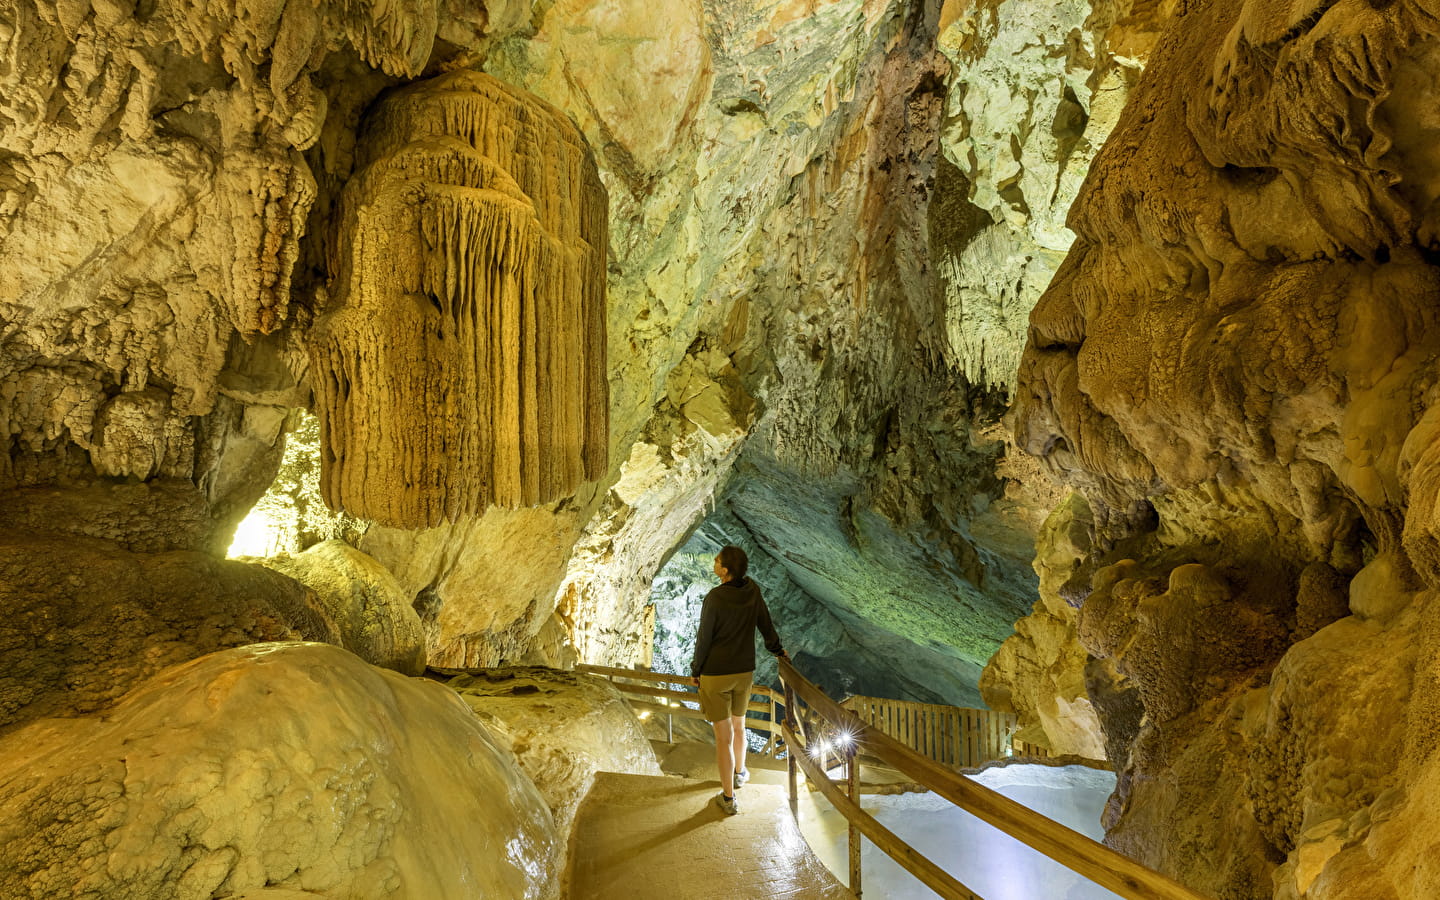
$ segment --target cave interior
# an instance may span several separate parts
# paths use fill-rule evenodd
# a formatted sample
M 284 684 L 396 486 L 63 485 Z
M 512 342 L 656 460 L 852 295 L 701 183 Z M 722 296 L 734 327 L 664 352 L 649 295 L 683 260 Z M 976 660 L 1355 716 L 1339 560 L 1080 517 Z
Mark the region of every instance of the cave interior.
M 1428 0 L 622 0 L 219 3 L 0 0 L 0 654 L 0 898 L 588 900 L 571 883 L 587 795 L 622 802 L 621 777 L 659 777 L 656 727 L 583 665 L 686 674 L 719 548 L 742 546 L 795 666 L 829 694 L 979 709 L 1013 717 L 1015 745 L 1108 768 L 1116 781 L 1096 825 L 1109 848 L 1215 900 L 1430 900 L 1440 896 L 1440 65 L 1440 2 Z M 777 663 L 761 652 L 755 681 L 778 687 Z

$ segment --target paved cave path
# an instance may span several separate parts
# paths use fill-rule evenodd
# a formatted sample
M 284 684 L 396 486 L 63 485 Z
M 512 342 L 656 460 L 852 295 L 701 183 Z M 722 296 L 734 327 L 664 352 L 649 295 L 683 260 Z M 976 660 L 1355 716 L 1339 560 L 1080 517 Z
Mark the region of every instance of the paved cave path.
M 762 771 L 752 764 L 755 779 L 739 791 L 741 814 L 725 817 L 711 801 L 719 789 L 717 779 L 600 773 L 577 815 L 567 882 L 568 900 L 845 900 L 854 896 L 828 871 L 807 845 L 790 811 L 782 773 Z

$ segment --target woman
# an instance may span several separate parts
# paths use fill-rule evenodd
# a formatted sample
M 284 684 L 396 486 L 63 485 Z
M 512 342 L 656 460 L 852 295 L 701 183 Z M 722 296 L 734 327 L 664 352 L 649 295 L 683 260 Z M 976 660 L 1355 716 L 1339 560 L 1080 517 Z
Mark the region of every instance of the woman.
M 745 764 L 746 743 L 744 722 L 755 668 L 754 632 L 759 628 L 768 651 L 780 658 L 787 657 L 757 584 L 747 577 L 748 559 L 743 549 L 729 544 L 721 549 L 714 562 L 714 572 L 722 583 L 707 594 L 703 604 L 690 675 L 699 687 L 700 708 L 705 719 L 713 724 L 721 791 L 714 801 L 727 816 L 739 812 L 734 790 L 748 781 L 749 774 Z

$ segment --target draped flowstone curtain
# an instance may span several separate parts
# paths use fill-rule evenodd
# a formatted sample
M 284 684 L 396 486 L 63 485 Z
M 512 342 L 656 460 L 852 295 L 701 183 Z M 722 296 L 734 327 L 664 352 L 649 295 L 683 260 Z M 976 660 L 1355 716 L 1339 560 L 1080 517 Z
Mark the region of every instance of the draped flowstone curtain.
M 407 86 L 384 96 L 362 125 L 356 173 L 343 191 L 331 252 L 332 291 L 312 334 L 310 349 L 322 435 L 322 490 L 331 507 L 397 527 L 429 527 L 495 506 L 516 507 L 554 500 L 603 475 L 607 459 L 608 425 L 605 356 L 605 271 L 607 247 L 607 198 L 591 153 L 577 129 L 561 113 L 531 95 L 480 73 L 461 70 Z

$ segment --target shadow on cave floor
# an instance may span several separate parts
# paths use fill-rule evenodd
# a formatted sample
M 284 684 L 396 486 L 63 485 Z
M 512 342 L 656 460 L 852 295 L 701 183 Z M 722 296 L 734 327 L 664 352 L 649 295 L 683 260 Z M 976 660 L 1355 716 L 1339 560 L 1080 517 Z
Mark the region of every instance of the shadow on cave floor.
M 719 787 L 716 779 L 601 773 L 579 811 L 573 835 L 566 896 L 572 900 L 693 900 L 745 898 L 785 898 L 789 900 L 853 900 L 853 895 L 835 879 L 810 849 L 791 814 L 781 772 L 753 770 L 756 779 L 737 792 L 742 813 L 726 817 L 711 802 Z

